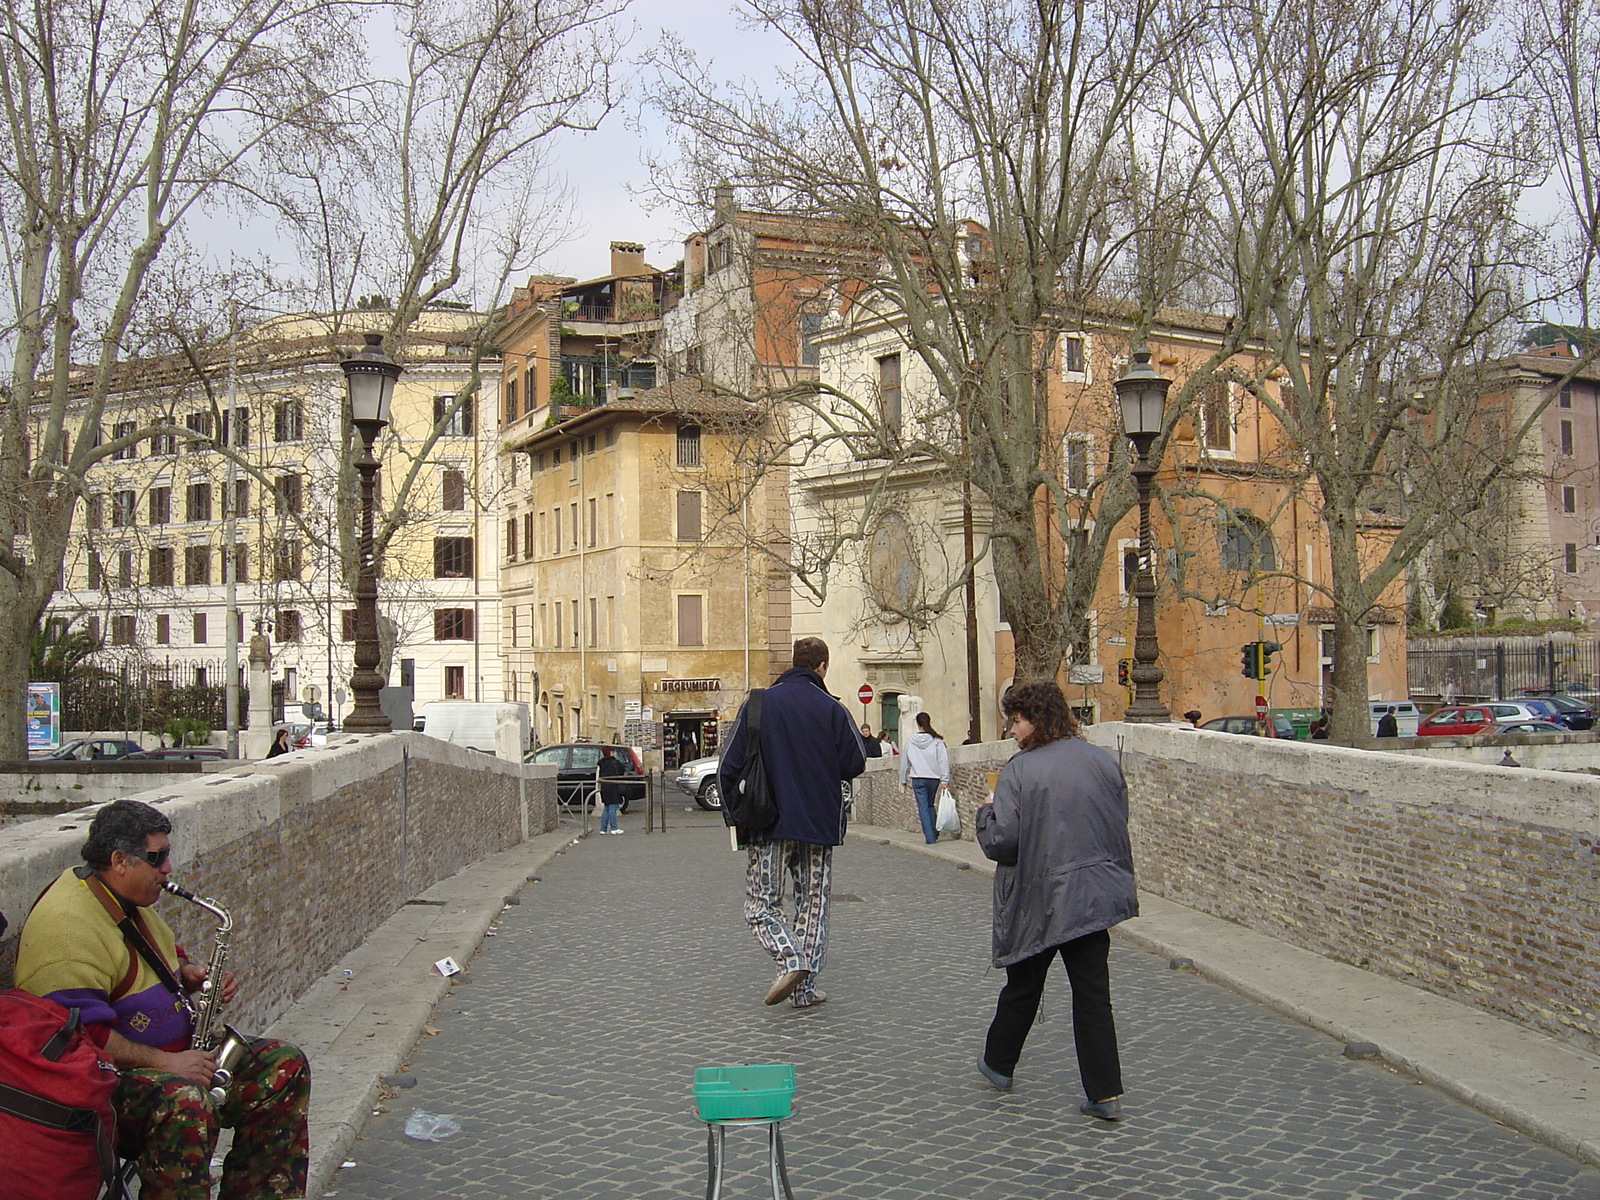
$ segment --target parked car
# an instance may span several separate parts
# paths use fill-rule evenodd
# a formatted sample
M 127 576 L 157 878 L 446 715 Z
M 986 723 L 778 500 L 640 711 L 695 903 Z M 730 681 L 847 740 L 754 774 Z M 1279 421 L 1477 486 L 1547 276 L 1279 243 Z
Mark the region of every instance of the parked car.
M 692 760 L 682 765 L 673 781 L 676 786 L 694 798 L 700 808 L 711 811 L 719 811 L 722 806 L 718 777 L 720 755 Z
M 1555 710 L 1554 718 L 1574 730 L 1585 731 L 1593 728 L 1595 723 L 1595 714 L 1592 706 L 1566 694 L 1552 693 L 1548 695 L 1527 699 L 1531 703 L 1540 703 Z
M 153 748 L 125 756 L 127 761 L 205 761 L 224 760 L 228 757 L 226 749 L 212 746 L 174 746 Z
M 1533 709 L 1543 719 L 1553 723 L 1561 725 L 1564 729 L 1570 730 L 1574 727 L 1569 723 L 1566 713 L 1548 697 L 1526 697 L 1516 701 Z
M 1572 731 L 1567 727 L 1552 721 L 1540 720 L 1515 720 L 1497 721 L 1494 726 L 1484 730 L 1485 733 L 1556 733 L 1565 734 Z
M 1528 720 L 1545 720 L 1545 713 L 1535 710 L 1523 701 L 1492 701 L 1484 704 L 1441 707 L 1418 724 L 1417 736 L 1464 736 L 1477 733 L 1501 720 L 1523 721 Z
M 1199 728 L 1204 731 L 1209 731 L 1249 735 L 1257 733 L 1258 722 L 1254 715 L 1224 716 L 1204 722 Z M 1294 739 L 1295 735 L 1293 723 L 1286 715 L 1275 713 L 1269 715 L 1270 731 L 1265 736 L 1290 740 Z
M 1494 724 L 1494 716 L 1487 707 L 1471 706 L 1444 706 L 1425 717 L 1417 726 L 1417 736 L 1458 736 L 1474 734 Z
M 141 752 L 143 748 L 139 743 L 126 739 L 98 738 L 80 738 L 67 741 L 58 749 L 45 756 L 50 760 L 98 761 L 122 758 Z
M 593 795 L 596 771 L 601 757 L 602 744 L 593 742 L 555 744 L 530 751 L 523 759 L 528 762 L 556 765 L 558 802 L 565 806 L 579 805 Z M 630 775 L 644 776 L 642 763 L 633 748 L 616 745 L 613 751 Z M 623 799 L 621 811 L 627 812 L 631 802 L 645 797 L 645 785 L 642 781 L 623 783 Z

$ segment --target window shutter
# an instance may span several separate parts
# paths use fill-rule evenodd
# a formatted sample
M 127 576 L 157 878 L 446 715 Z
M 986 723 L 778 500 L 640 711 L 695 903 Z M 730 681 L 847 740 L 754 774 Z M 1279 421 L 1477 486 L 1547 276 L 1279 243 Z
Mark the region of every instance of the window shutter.
M 698 541 L 701 536 L 701 493 L 694 491 L 679 491 L 677 495 L 677 538 L 681 541 Z

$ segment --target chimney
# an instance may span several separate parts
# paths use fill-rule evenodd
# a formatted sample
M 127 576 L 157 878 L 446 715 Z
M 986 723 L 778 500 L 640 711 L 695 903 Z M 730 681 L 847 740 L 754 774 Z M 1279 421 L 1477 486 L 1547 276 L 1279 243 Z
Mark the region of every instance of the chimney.
M 714 193 L 714 213 L 719 221 L 726 221 L 739 211 L 735 200 L 734 188 L 725 178 L 716 187 Z
M 638 276 L 645 273 L 644 246 L 638 242 L 612 241 L 610 245 L 610 274 L 614 276 Z

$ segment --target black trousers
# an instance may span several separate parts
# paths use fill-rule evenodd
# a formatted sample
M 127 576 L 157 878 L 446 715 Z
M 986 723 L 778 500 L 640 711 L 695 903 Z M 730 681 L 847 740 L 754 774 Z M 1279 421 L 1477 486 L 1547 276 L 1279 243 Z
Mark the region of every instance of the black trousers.
M 985 1062 L 999 1074 L 1012 1075 L 1037 1014 L 1050 964 L 1058 952 L 1067 971 L 1072 993 L 1072 1010 L 1075 1048 L 1083 1087 L 1088 1100 L 1099 1101 L 1122 1095 L 1123 1089 L 1114 1019 L 1110 999 L 1108 963 L 1109 932 L 1100 931 L 1073 940 L 1006 967 L 1007 981 L 1000 994 L 986 1041 Z

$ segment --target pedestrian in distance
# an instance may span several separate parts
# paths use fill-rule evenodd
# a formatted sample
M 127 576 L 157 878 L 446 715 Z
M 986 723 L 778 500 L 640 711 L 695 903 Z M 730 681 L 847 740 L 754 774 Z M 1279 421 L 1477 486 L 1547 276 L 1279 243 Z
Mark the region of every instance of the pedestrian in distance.
M 280 728 L 275 735 L 273 742 L 265 757 L 270 758 L 290 753 L 292 749 L 288 728 Z
M 894 742 L 885 728 L 879 731 L 878 738 L 884 758 L 898 756 L 899 752 Z
M 1395 706 L 1390 705 L 1378 722 L 1375 736 L 1382 738 L 1391 737 L 1398 737 L 1398 724 Z
M 824 1004 L 828 995 L 815 986 L 826 956 L 832 849 L 843 841 L 847 819 L 842 785 L 863 772 L 866 758 L 855 724 L 841 703 L 825 689 L 830 650 L 820 638 L 806 637 L 794 642 L 792 667 L 762 693 L 759 726 L 760 750 L 778 818 L 772 828 L 747 833 L 745 920 L 781 971 L 763 999 L 768 1006 L 790 1000 L 797 1009 Z M 723 796 L 735 796 L 746 753 L 748 702 L 740 711 L 721 756 L 718 781 Z M 791 879 L 796 901 L 792 919 L 784 911 L 784 877 Z
M 1200 710 L 1188 710 L 1182 714 L 1185 723 L 1179 728 L 1200 729 L 1202 714 Z
M 865 757 L 870 758 L 882 757 L 884 752 L 882 745 L 872 732 L 869 724 L 863 722 L 860 727 L 861 738 Z
M 933 729 L 929 715 L 925 712 L 916 713 L 917 730 L 908 740 L 898 769 L 902 787 L 909 786 L 915 798 L 925 843 L 932 844 L 939 840 L 935 817 L 935 806 L 940 787 L 948 785 L 950 772 L 947 748 L 939 734 Z
M 597 767 L 597 772 L 602 810 L 599 834 L 621 834 L 618 818 L 618 812 L 624 798 L 622 784 L 606 780 L 627 774 L 626 766 L 616 757 L 613 746 L 602 746 L 602 755 Z
M 993 963 L 1008 973 L 977 1065 L 982 1076 L 996 1089 L 1007 1090 L 1035 1019 L 1051 962 L 1060 955 L 1071 986 L 1075 1048 L 1085 1097 L 1079 1111 L 1106 1121 L 1120 1120 L 1123 1086 L 1108 976 L 1109 927 L 1139 914 L 1129 838 L 1127 787 L 1113 755 L 1077 737 L 1077 724 L 1057 684 L 1047 681 L 1013 686 L 1001 701 L 1019 750 L 1002 769 L 995 791 L 978 809 L 974 836 L 986 856 L 995 862 L 992 939 Z

